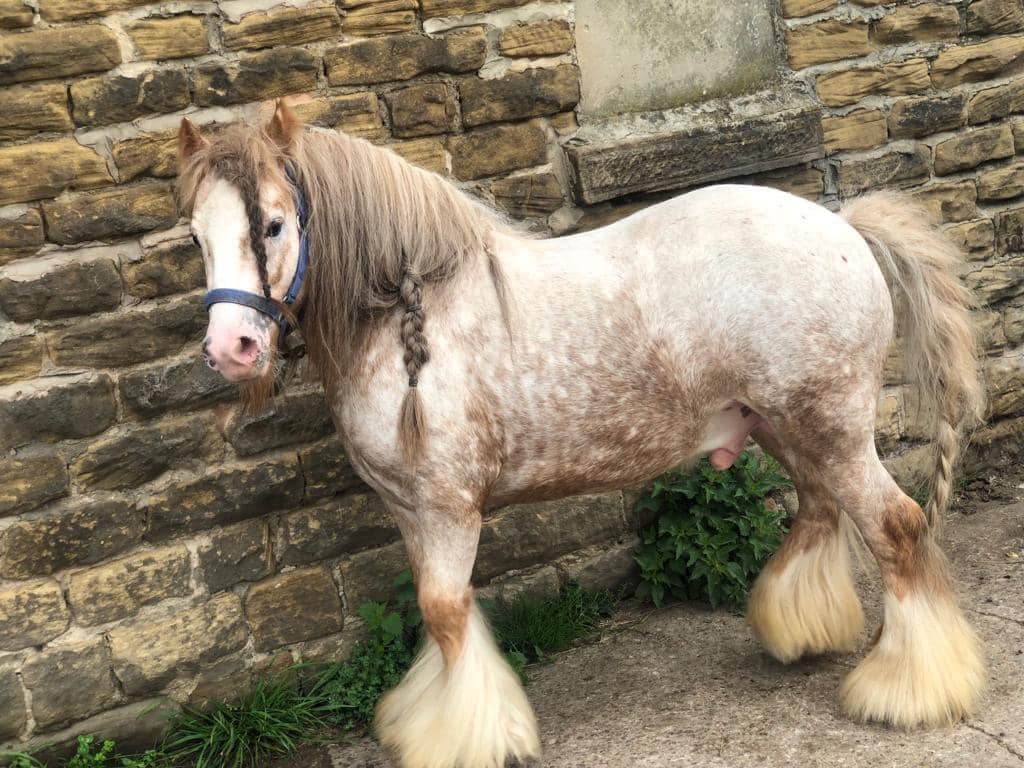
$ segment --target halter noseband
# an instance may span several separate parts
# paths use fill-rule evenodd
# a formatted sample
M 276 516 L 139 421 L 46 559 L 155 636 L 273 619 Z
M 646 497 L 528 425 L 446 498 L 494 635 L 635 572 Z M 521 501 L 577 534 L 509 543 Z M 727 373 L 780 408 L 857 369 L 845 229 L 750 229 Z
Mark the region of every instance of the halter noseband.
M 204 304 L 207 310 L 215 303 L 233 303 L 251 308 L 271 318 L 279 327 L 279 344 L 294 329 L 287 317 L 278 304 L 265 296 L 241 290 L 223 288 L 210 290 L 204 297 Z M 298 261 L 295 274 L 286 294 L 281 303 L 286 307 L 292 307 L 302 288 L 306 276 L 309 259 L 309 247 L 307 235 L 307 226 L 309 213 L 307 201 L 303 189 L 294 176 L 292 168 L 288 166 L 285 171 L 290 182 L 298 211 L 300 238 Z M 269 294 L 269 288 L 263 287 Z

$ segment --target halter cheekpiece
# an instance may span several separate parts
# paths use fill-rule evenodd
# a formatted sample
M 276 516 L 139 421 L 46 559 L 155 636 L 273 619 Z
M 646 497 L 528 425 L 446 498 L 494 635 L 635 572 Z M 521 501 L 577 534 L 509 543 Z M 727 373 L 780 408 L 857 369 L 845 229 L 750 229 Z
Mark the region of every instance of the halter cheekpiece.
M 215 303 L 233 303 L 251 308 L 271 318 L 279 327 L 279 343 L 283 340 L 294 328 L 278 304 L 265 296 L 241 290 L 224 288 L 210 290 L 204 297 L 204 304 L 207 310 Z M 297 208 L 300 237 L 298 261 L 294 276 L 286 294 L 280 303 L 290 308 L 296 300 L 302 288 L 306 276 L 309 259 L 309 247 L 307 235 L 307 226 L 309 213 L 307 200 L 301 185 L 297 180 L 290 164 L 286 169 L 286 175 L 291 185 Z M 269 287 L 265 285 L 264 289 L 269 295 Z

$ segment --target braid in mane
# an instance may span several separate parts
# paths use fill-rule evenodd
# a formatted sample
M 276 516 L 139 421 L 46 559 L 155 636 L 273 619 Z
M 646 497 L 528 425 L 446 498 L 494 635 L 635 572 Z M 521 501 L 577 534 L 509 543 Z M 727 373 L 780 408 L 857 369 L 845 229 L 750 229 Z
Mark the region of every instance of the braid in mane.
M 407 374 L 409 387 L 403 402 L 400 420 L 403 448 L 406 460 L 413 464 L 421 453 L 425 436 L 425 424 L 417 386 L 419 372 L 429 359 L 429 351 L 423 331 L 424 315 L 422 304 L 422 280 L 410 269 L 407 258 L 403 256 L 403 267 L 399 293 L 403 309 L 401 324 L 401 339 L 405 350 L 403 358 Z
M 250 172 L 240 174 L 238 181 L 249 225 L 249 236 L 250 246 L 255 258 L 263 294 L 266 298 L 270 299 L 270 290 L 264 236 L 265 227 L 259 198 L 258 179 L 255 174 Z

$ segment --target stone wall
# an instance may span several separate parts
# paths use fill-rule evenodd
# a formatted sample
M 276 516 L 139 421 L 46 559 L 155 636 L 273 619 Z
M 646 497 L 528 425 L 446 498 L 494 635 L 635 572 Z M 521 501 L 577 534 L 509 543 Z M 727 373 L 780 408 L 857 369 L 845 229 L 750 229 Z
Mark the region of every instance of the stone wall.
M 179 703 L 228 696 L 274 665 L 342 655 L 359 631 L 353 608 L 383 594 L 405 560 L 394 527 L 345 462 L 316 388 L 294 386 L 269 414 L 241 419 L 232 411 L 233 390 L 195 360 L 203 327 L 201 263 L 173 204 L 174 132 L 183 113 L 201 125 L 257 116 L 263 100 L 287 95 L 306 121 L 366 137 L 482 196 L 535 230 L 560 234 L 604 224 L 687 186 L 727 177 L 775 185 L 833 206 L 841 198 L 882 186 L 911 187 L 939 213 L 970 256 L 964 279 L 980 294 L 994 424 L 976 436 L 972 472 L 993 466 L 1018 442 L 1024 402 L 1020 365 L 1024 328 L 1023 163 L 1014 158 L 1024 141 L 1024 40 L 1024 14 L 1018 0 L 900 3 L 787 0 L 767 5 L 771 18 L 769 90 L 744 96 L 731 85 L 717 101 L 644 116 L 588 117 L 579 86 L 602 76 L 575 58 L 576 3 L 509 0 L 0 0 L 0 554 L 0 744 L 60 742 L 87 731 L 145 743 Z M 479 584 L 554 586 L 570 576 L 597 583 L 627 575 L 636 522 L 620 494 L 503 509 L 486 521 L 476 577 Z M 913 391 L 904 385 L 895 353 L 880 408 L 879 441 L 906 484 L 916 481 L 926 453 Z

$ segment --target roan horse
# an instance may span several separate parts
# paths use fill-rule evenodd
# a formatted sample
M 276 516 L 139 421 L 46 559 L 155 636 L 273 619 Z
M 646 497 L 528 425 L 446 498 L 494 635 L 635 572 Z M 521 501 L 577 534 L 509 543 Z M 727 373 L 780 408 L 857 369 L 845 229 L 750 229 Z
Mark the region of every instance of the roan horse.
M 973 709 L 984 677 L 977 641 L 959 609 L 934 532 L 948 501 L 961 428 L 983 415 L 967 293 L 957 280 L 957 250 L 935 232 L 924 212 L 896 193 L 874 194 L 847 204 L 839 214 L 779 191 L 749 186 L 713 186 L 687 194 L 590 233 L 548 240 L 524 239 L 444 180 L 358 138 L 305 128 L 282 102 L 266 127 L 231 126 L 209 143 L 186 118 L 180 128 L 180 196 L 205 259 L 210 314 L 203 356 L 252 400 L 271 394 L 282 333 L 301 328 L 350 460 L 394 514 L 409 551 L 428 639 L 406 678 L 379 703 L 376 732 L 408 768 L 490 768 L 539 753 L 535 718 L 517 679 L 501 656 L 474 601 L 470 581 L 484 509 L 498 505 L 634 486 L 703 454 L 727 468 L 750 435 L 785 466 L 796 484 L 800 508 L 789 534 L 754 586 L 748 614 L 759 641 L 780 661 L 855 648 L 864 623 L 851 575 L 844 519 L 851 519 L 879 564 L 885 591 L 884 622 L 868 654 L 842 683 L 841 698 L 849 715 L 906 728 L 951 723 Z M 878 459 L 873 440 L 877 399 L 896 305 L 905 327 L 910 368 L 933 405 L 936 450 L 933 495 L 926 511 L 900 490 Z

